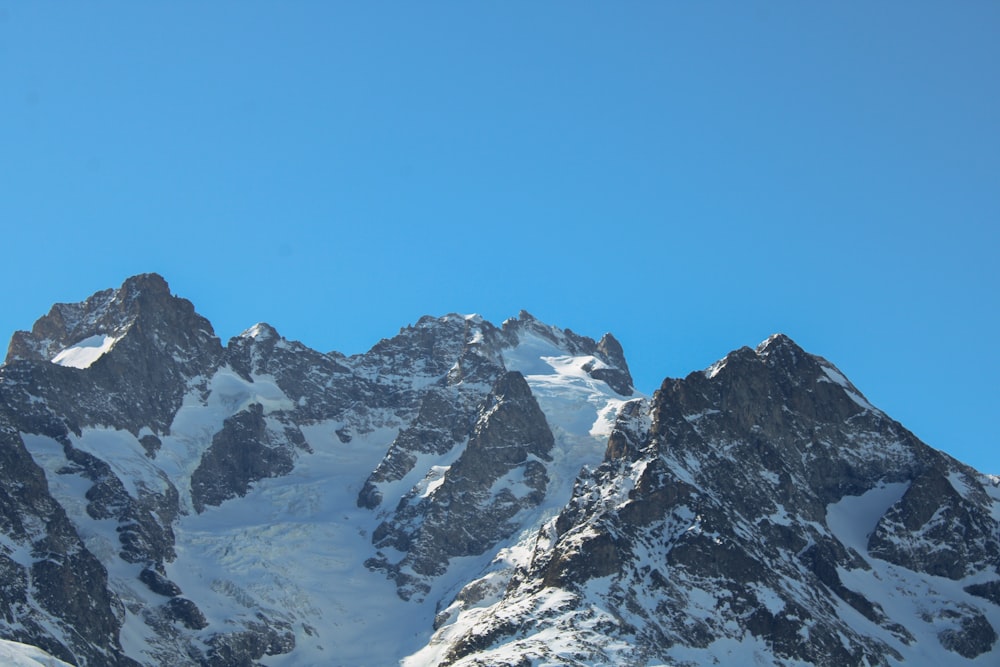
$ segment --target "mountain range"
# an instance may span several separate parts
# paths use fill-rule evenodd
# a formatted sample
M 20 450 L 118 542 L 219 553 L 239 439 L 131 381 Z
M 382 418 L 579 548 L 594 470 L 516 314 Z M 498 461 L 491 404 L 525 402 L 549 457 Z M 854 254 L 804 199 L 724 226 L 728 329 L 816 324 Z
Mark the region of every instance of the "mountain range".
M 667 378 L 651 397 L 636 392 L 622 346 L 610 333 L 594 339 L 521 313 L 497 326 L 474 314 L 425 317 L 358 355 L 318 352 L 260 322 L 224 344 L 190 302 L 172 294 L 163 277 L 146 273 L 74 304 L 57 304 L 28 331 L 14 332 L 0 374 L 0 640 L 0 656 L 17 665 L 367 666 L 720 665 L 992 665 L 1000 662 L 1000 482 L 927 445 L 871 403 L 833 364 L 779 333 L 680 379 Z

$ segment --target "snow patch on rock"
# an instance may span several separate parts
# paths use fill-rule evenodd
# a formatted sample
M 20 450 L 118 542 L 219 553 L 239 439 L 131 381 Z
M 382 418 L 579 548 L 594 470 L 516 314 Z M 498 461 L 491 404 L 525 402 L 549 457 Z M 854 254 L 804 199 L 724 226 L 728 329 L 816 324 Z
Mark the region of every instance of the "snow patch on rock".
M 100 358 L 114 347 L 120 338 L 102 334 L 98 334 L 84 339 L 62 350 L 51 359 L 53 364 L 80 369 L 87 369 Z

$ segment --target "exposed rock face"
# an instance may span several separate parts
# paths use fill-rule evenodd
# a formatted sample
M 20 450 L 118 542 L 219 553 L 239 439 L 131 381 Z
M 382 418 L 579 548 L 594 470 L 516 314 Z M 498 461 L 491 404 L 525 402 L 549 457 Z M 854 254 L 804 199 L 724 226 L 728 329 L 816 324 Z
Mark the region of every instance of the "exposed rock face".
M 269 477 L 275 477 L 287 474 L 293 469 L 295 448 L 306 448 L 304 436 L 294 425 L 268 424 L 261 403 L 253 403 L 245 410 L 226 420 L 222 429 L 214 435 L 211 447 L 202 455 L 201 462 L 191 477 L 191 493 L 195 511 L 202 512 L 207 505 L 220 505 L 223 501 L 245 494 L 253 482 Z
M 100 425 L 121 428 L 137 433 L 145 426 L 160 434 L 166 431 L 192 379 L 209 375 L 221 359 L 222 349 L 210 323 L 195 312 L 191 302 L 172 296 L 165 281 L 153 273 L 129 278 L 119 289 L 97 293 L 82 304 L 55 304 L 49 314 L 37 321 L 31 332 L 16 331 L 9 346 L 5 370 L 16 377 L 22 371 L 30 376 L 30 385 L 18 387 L 34 400 L 11 392 L 3 397 L 17 406 L 17 414 L 25 420 L 37 414 L 43 404 L 60 415 L 71 430 Z M 50 362 L 74 346 L 92 342 L 96 338 L 111 340 L 109 349 L 85 369 Z M 73 363 L 72 356 L 60 363 Z M 32 362 L 29 370 L 20 365 Z M 4 384 L 16 387 L 17 381 Z
M 914 479 L 905 493 L 880 519 L 868 542 L 868 548 L 872 555 L 915 571 L 957 580 L 1000 563 L 1000 547 L 996 523 L 989 516 L 990 499 L 977 482 L 972 471 L 941 466 L 929 469 Z M 956 489 L 956 485 L 966 491 L 966 498 Z
M 370 381 L 357 375 L 345 365 L 344 356 L 336 353 L 322 354 L 297 342 L 283 339 L 271 325 L 259 323 L 228 343 L 224 361 L 244 379 L 252 382 L 254 377 L 268 377 L 292 403 L 288 408 L 292 414 L 289 420 L 295 423 L 313 421 L 344 414 L 352 405 L 377 403 L 378 396 Z
M 881 665 L 980 662 L 995 654 L 1000 623 L 1000 489 L 995 482 L 927 446 L 876 408 L 831 364 L 780 335 L 734 352 L 705 371 L 666 381 L 652 399 L 637 394 L 621 346 L 609 333 L 596 340 L 543 323 L 525 312 L 497 327 L 478 316 L 425 317 L 357 356 L 317 352 L 260 323 L 222 346 L 209 323 L 151 273 L 75 304 L 58 304 L 29 331 L 15 333 L 0 372 L 0 638 L 29 642 L 77 665 L 258 666 L 283 653 L 282 664 L 524 665 L 559 664 Z
M 415 468 L 419 454 L 444 455 L 456 447 L 467 437 L 471 420 L 468 405 L 461 400 L 457 392 L 447 387 L 436 387 L 427 391 L 421 399 L 417 417 L 411 427 L 402 429 L 392 444 L 387 454 L 368 478 L 358 497 L 358 505 L 373 510 L 381 504 L 383 496 L 379 489 L 381 485 L 401 481 Z
M 895 567 L 956 579 L 967 576 L 996 577 L 998 525 L 988 509 L 997 505 L 975 473 L 922 443 L 875 408 L 827 361 L 806 353 L 785 337 L 776 335 L 756 349 L 739 349 L 706 371 L 665 382 L 644 413 L 642 400 L 627 404 L 610 439 L 605 464 L 579 479 L 571 502 L 539 536 L 532 558 L 512 573 L 502 599 L 491 605 L 457 603 L 450 616 L 455 625 L 440 627 L 442 664 L 515 664 L 514 655 L 557 660 L 570 655 L 589 664 L 743 664 L 747 656 L 734 657 L 726 646 L 765 646 L 774 664 L 887 665 L 902 661 L 919 636 L 938 635 L 937 650 L 971 659 L 993 649 L 997 635 L 984 609 L 997 618 L 995 609 L 943 594 L 930 582 L 926 599 L 914 605 L 907 590 L 884 583 L 911 577 Z M 870 515 L 874 506 L 881 516 L 868 539 L 854 524 Z M 905 599 L 916 622 L 904 623 L 886 610 L 899 605 Z M 556 651 L 546 639 L 555 627 L 565 639 Z M 985 584 L 973 591 L 986 598 L 993 589 Z M 475 614 L 476 624 L 465 627 L 462 614 Z
M 481 554 L 512 534 L 520 525 L 513 520 L 522 509 L 536 506 L 544 500 L 548 478 L 545 467 L 554 440 L 545 418 L 521 373 L 514 371 L 501 376 L 479 411 L 467 445 L 458 460 L 438 478 L 404 496 L 391 520 L 382 523 L 373 535 L 376 548 L 392 547 L 407 556 L 393 564 L 380 554 L 368 562 L 370 567 L 388 570 L 400 584 L 400 595 L 407 599 L 416 592 L 425 593 L 431 589 L 422 579 L 444 574 L 449 558 Z
M 965 605 L 960 605 L 956 608 L 945 609 L 938 615 L 938 619 L 943 619 L 954 625 L 940 631 L 938 635 L 941 645 L 956 654 L 968 659 L 974 659 L 992 650 L 998 638 L 995 630 L 984 614 L 975 608 Z

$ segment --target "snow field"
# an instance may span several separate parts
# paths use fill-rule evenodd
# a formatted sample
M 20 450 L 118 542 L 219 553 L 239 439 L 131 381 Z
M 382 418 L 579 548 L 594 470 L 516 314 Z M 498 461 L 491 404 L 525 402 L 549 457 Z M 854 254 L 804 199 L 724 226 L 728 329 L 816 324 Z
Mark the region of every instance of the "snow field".
M 54 364 L 81 369 L 88 368 L 101 357 L 113 348 L 120 338 L 99 334 L 84 339 L 71 346 L 64 349 L 54 356 L 51 360 Z
M 965 586 L 985 580 L 983 575 L 973 575 L 957 581 L 946 578 L 916 573 L 869 555 L 867 548 L 868 537 L 874 529 L 879 519 L 907 491 L 908 483 L 881 485 L 859 496 L 848 496 L 828 507 L 826 524 L 837 539 L 863 556 L 870 566 L 871 570 L 838 568 L 838 573 L 845 587 L 863 594 L 882 608 L 889 620 L 906 628 L 916 639 L 909 644 L 902 642 L 899 637 L 872 622 L 845 603 L 840 603 L 839 616 L 860 633 L 877 637 L 897 650 L 904 658 L 899 664 L 983 665 L 992 664 L 996 656 L 985 654 L 974 660 L 969 660 L 943 647 L 938 638 L 940 632 L 955 628 L 954 611 L 963 608 L 980 610 L 994 628 L 1000 628 L 1000 608 L 984 599 L 973 596 L 964 591 Z
M 46 652 L 34 646 L 6 640 L 0 640 L 0 663 L 6 667 L 71 667 L 68 663 L 53 657 Z
M 525 377 L 555 437 L 555 445 L 550 453 L 553 460 L 547 465 L 550 481 L 545 500 L 546 518 L 559 511 L 571 497 L 572 486 L 582 467 L 594 467 L 602 461 L 619 409 L 630 399 L 619 395 L 603 382 L 590 377 L 583 367 L 590 362 L 601 368 L 603 363 L 591 356 L 569 356 L 553 342 L 534 332 L 523 333 L 518 346 L 503 351 L 504 364 L 510 370 L 517 370 Z M 637 393 L 631 398 L 642 397 Z
M 252 615 L 258 606 L 275 619 L 290 623 L 296 637 L 296 650 L 289 654 L 264 658 L 265 665 L 307 667 L 314 665 L 391 665 L 405 650 L 412 650 L 425 640 L 435 612 L 399 600 L 393 581 L 366 569 L 363 562 L 372 554 L 371 533 L 380 521 L 374 513 L 356 506 L 357 494 L 368 473 L 377 465 L 396 433 L 390 429 L 341 443 L 334 432 L 341 424 L 326 422 L 302 429 L 314 453 L 302 458 L 290 475 L 258 481 L 242 500 L 207 509 L 203 514 L 183 517 L 177 531 L 178 558 L 167 574 L 183 588 L 214 591 L 212 598 L 201 597 L 198 602 L 211 624 L 207 630 L 219 631 L 231 619 Z M 390 642 L 371 642 L 372 637 L 393 637 Z

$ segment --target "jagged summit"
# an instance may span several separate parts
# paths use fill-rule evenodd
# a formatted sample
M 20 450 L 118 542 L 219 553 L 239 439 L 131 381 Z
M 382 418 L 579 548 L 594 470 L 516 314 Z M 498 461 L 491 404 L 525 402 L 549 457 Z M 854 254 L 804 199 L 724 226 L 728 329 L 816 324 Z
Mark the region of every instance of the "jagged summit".
M 731 377 L 744 384 L 749 376 L 767 375 L 777 382 L 782 400 L 787 400 L 788 387 L 809 387 L 809 392 L 817 391 L 815 402 L 825 406 L 840 405 L 844 414 L 851 414 L 859 410 L 879 412 L 835 365 L 824 358 L 807 352 L 786 335 L 778 333 L 769 337 L 755 348 L 743 347 L 733 351 L 698 374 L 705 379 L 728 383 Z M 666 379 L 662 387 L 667 387 L 677 380 Z M 777 396 L 769 394 L 765 397 L 769 400 Z
M 137 434 L 144 426 L 160 434 L 166 431 L 192 380 L 205 377 L 217 364 L 224 350 L 209 321 L 195 312 L 192 302 L 172 295 L 165 280 L 157 274 L 144 274 L 127 279 L 120 288 L 100 291 L 79 304 L 57 304 L 28 331 L 14 333 L 5 364 L 0 370 L 10 382 L 17 382 L 20 390 L 7 394 L 6 400 L 18 406 L 17 412 L 22 419 L 47 419 L 45 406 L 60 406 L 63 427 L 74 431 L 86 426 L 104 425 L 126 428 Z
M 816 356 L 808 353 L 788 336 L 777 332 L 762 342 L 754 349 L 754 353 L 766 364 L 774 366 L 780 366 L 786 369 L 791 373 L 803 374 L 812 368 L 812 362 L 820 360 Z
M 87 367 L 120 341 L 138 324 L 143 328 L 172 332 L 180 327 L 198 327 L 193 333 L 214 338 L 214 331 L 210 322 L 194 313 L 194 308 L 190 301 L 171 295 L 167 282 L 158 274 L 150 273 L 130 277 L 117 289 L 109 289 L 96 293 L 81 303 L 59 303 L 54 305 L 48 314 L 38 319 L 30 331 L 18 331 L 13 334 L 6 359 L 7 364 L 14 360 L 55 361 L 71 347 L 102 348 L 100 354 L 85 356 L 86 365 L 80 364 L 74 367 Z
M 771 335 L 759 344 L 755 349 L 758 354 L 765 355 L 774 350 L 781 349 L 787 349 L 793 351 L 802 351 L 802 348 L 795 343 L 790 337 L 783 333 L 779 332 Z
M 665 381 L 652 398 L 635 393 L 622 345 L 608 333 L 598 340 L 539 321 L 525 311 L 497 326 L 476 315 L 425 316 L 361 354 L 320 353 L 260 322 L 222 345 L 209 323 L 153 273 L 73 304 L 58 304 L 29 331 L 15 333 L 0 385 L 0 639 L 27 642 L 75 665 L 239 667 L 274 665 L 655 665 L 892 665 L 983 664 L 996 656 L 1000 611 L 1000 491 L 994 481 L 931 448 L 871 404 L 834 365 L 780 334 L 730 353 L 704 371 Z
M 732 351 L 723 358 L 709 366 L 704 372 L 705 376 L 710 378 L 715 376 L 732 359 L 738 359 L 745 363 L 752 363 L 756 358 L 761 361 L 768 361 L 772 364 L 780 362 L 787 362 L 791 368 L 800 357 L 810 356 L 786 334 L 777 333 L 770 336 L 753 348 L 744 346 Z
M 282 338 L 275 328 L 265 322 L 260 322 L 247 329 L 238 336 L 242 338 L 249 338 L 261 341 Z

